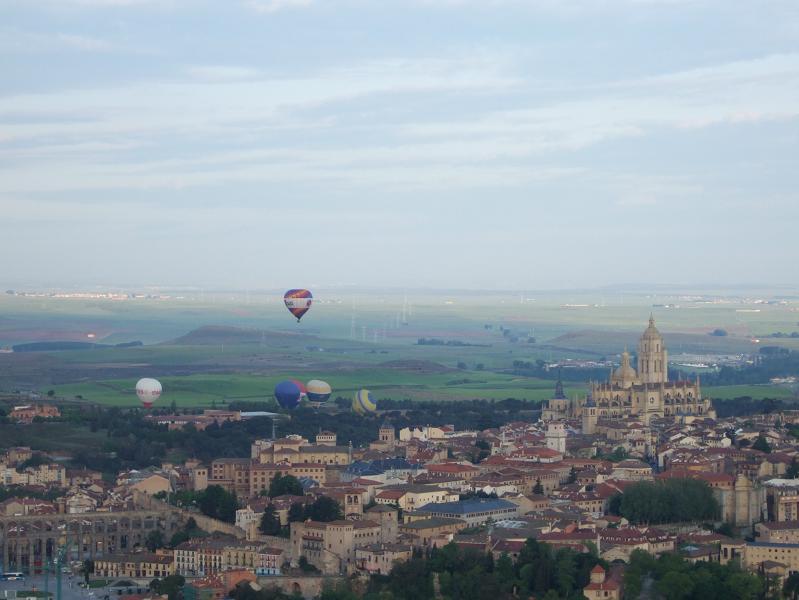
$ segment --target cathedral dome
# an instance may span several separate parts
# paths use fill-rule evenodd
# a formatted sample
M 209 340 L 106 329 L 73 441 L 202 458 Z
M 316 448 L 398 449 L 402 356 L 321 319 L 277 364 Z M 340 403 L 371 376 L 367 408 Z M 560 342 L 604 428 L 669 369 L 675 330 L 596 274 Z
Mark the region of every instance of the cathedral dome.
M 613 381 L 621 381 L 626 382 L 635 380 L 637 374 L 630 364 L 630 356 L 626 349 L 622 354 L 621 365 L 613 372 Z

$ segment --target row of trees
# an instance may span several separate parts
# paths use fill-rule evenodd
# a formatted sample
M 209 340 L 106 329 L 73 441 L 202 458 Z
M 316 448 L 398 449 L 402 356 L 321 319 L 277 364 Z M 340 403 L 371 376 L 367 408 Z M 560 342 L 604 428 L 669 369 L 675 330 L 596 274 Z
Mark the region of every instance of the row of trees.
M 410 561 L 396 565 L 389 575 L 373 577 L 365 598 L 387 600 L 421 600 L 435 598 L 435 582 L 437 578 L 441 596 L 454 600 L 489 599 L 496 600 L 532 596 L 545 600 L 566 599 L 582 599 L 582 588 L 589 582 L 591 569 L 597 564 L 604 564 L 594 553 L 579 553 L 567 548 L 557 550 L 529 538 L 515 563 L 505 554 L 494 562 L 493 554 L 461 549 L 453 543 L 439 549 L 434 549 L 423 555 L 417 552 Z
M 652 482 L 644 481 L 634 483 L 625 488 L 624 494 L 615 495 L 610 502 L 610 512 L 624 517 L 634 524 L 654 524 L 693 521 L 708 521 L 718 519 L 720 512 L 720 507 L 710 488 L 705 482 L 691 479 L 667 479 Z
M 239 507 L 238 498 L 234 492 L 229 492 L 218 485 L 210 485 L 202 491 L 183 491 L 168 495 L 164 492 L 160 492 L 154 496 L 158 499 L 165 500 L 174 505 L 188 508 L 195 507 L 204 515 L 230 523 L 235 523 L 236 511 Z

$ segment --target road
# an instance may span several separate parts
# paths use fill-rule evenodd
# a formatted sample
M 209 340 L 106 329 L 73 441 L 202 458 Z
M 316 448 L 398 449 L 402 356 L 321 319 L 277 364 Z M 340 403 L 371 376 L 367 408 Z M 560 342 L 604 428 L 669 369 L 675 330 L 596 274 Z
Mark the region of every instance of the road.
M 110 592 L 104 588 L 92 589 L 88 590 L 78 587 L 78 583 L 83 579 L 77 576 L 62 575 L 62 600 L 102 600 Z M 39 591 L 45 591 L 45 576 L 34 576 L 26 577 L 24 581 L 0 581 L 0 600 L 2 600 L 7 597 L 4 591 L 17 590 L 30 590 L 34 588 Z M 55 599 L 56 582 L 55 578 L 52 574 L 49 583 L 49 590 Z

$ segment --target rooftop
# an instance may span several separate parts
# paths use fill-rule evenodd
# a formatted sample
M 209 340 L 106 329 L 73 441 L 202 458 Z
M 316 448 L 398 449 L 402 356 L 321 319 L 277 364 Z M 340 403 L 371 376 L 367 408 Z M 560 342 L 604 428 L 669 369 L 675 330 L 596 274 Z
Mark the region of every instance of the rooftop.
M 459 514 L 468 514 L 509 509 L 516 509 L 517 505 L 509 501 L 500 499 L 473 498 L 471 499 L 440 503 L 434 503 L 426 504 L 417 510 L 423 512 Z

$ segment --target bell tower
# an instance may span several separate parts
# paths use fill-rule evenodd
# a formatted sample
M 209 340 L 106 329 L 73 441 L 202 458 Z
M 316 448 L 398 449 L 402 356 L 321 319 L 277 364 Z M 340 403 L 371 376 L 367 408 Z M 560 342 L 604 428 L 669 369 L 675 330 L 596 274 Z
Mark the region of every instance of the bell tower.
M 641 382 L 647 384 L 664 383 L 668 381 L 667 364 L 667 352 L 661 335 L 655 325 L 653 316 L 650 314 L 649 325 L 640 339 L 638 347 L 638 376 Z

